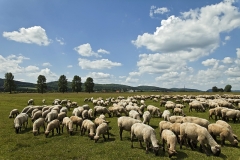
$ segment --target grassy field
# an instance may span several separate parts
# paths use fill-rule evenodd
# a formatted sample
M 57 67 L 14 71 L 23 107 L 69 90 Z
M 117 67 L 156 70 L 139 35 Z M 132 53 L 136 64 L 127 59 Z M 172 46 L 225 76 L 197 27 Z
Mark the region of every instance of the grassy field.
M 130 134 L 124 130 L 123 135 L 123 141 L 120 141 L 119 134 L 119 130 L 117 126 L 117 117 L 108 118 L 106 114 L 107 119 L 110 123 L 111 128 L 110 133 L 110 139 L 104 142 L 102 137 L 96 144 L 86 136 L 81 136 L 79 130 L 74 132 L 74 136 L 69 136 L 64 127 L 64 132 L 59 135 L 55 134 L 54 136 L 45 137 L 43 128 L 40 129 L 41 134 L 37 136 L 33 136 L 32 129 L 32 123 L 29 118 L 28 128 L 19 134 L 15 133 L 13 122 L 14 118 L 8 119 L 9 113 L 12 109 L 16 108 L 21 111 L 27 104 L 28 99 L 33 98 L 35 102 L 35 105 L 42 105 L 42 99 L 46 99 L 46 104 L 50 105 L 55 98 L 64 99 L 69 99 L 76 102 L 80 105 L 86 104 L 83 100 L 85 98 L 92 97 L 96 98 L 101 97 L 105 98 L 123 96 L 125 97 L 138 94 L 140 95 L 147 94 L 145 95 L 178 94 L 188 94 L 186 93 L 158 93 L 156 92 L 152 93 L 143 92 L 139 93 L 77 93 L 47 93 L 41 94 L 33 93 L 10 94 L 6 93 L 0 93 L 0 111 L 1 115 L 0 128 L 0 159 L 3 160 L 27 160 L 35 160 L 39 159 L 50 160 L 81 160 L 103 159 L 116 160 L 122 160 L 129 159 L 127 160 L 158 159 L 169 159 L 167 152 L 160 151 L 159 156 L 155 156 L 151 151 L 148 155 L 145 152 L 145 148 L 141 148 L 137 140 L 134 144 L 134 148 L 131 149 Z M 239 147 L 232 147 L 229 142 L 226 141 L 226 145 L 222 147 L 222 151 L 219 157 L 212 156 L 208 157 L 203 153 L 199 152 L 198 149 L 193 151 L 185 146 L 181 150 L 177 144 L 177 155 L 172 157 L 171 159 L 217 159 L 215 160 L 222 159 L 236 160 L 240 159 Z M 204 113 L 188 112 L 188 107 L 184 109 L 186 114 L 189 116 L 196 116 L 208 119 L 208 111 Z M 163 118 L 152 118 L 150 124 L 155 129 L 158 134 L 159 131 L 158 124 Z M 234 124 L 233 122 L 229 122 L 237 136 L 240 137 L 240 130 L 239 123 Z M 145 102 L 147 105 L 151 104 L 159 107 L 159 102 L 154 102 L 150 99 Z M 164 111 L 164 107 L 160 107 L 160 111 Z M 93 105 L 89 102 L 90 107 L 93 108 Z M 187 93 L 190 94 L 201 94 L 199 93 Z M 216 121 L 210 120 L 211 124 Z M 68 114 L 70 117 L 72 110 Z M 159 134 L 157 135 L 160 141 Z

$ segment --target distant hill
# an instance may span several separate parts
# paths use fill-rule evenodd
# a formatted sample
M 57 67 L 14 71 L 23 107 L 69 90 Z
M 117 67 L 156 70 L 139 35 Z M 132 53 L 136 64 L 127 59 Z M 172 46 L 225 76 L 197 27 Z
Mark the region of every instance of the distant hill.
M 185 88 L 173 88 L 167 89 L 169 88 L 164 88 L 153 86 L 140 86 L 134 87 L 126 85 L 118 84 L 95 84 L 94 87 L 94 91 L 105 92 L 115 92 L 138 91 L 148 91 L 167 92 L 178 92 L 182 91 L 191 92 L 202 92 L 201 90 Z M 25 82 L 15 81 L 15 83 L 17 87 L 17 91 L 31 91 L 36 92 L 36 84 L 34 83 Z M 54 91 L 58 91 L 58 81 L 47 82 L 48 91 L 52 92 Z M 0 90 L 3 91 L 3 89 L 4 79 L 1 79 L 0 77 Z M 72 82 L 68 82 L 68 91 L 72 92 L 71 91 L 71 86 Z M 84 89 L 84 85 L 82 85 L 83 90 Z

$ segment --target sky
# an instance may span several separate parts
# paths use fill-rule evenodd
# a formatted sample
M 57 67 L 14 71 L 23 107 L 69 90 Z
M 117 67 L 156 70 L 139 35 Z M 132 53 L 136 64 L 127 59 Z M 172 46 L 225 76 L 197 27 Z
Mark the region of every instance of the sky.
M 189 88 L 203 90 L 210 89 L 214 86 L 224 89 L 226 85 L 230 84 L 233 90 L 240 90 L 240 0 L 203 0 L 199 1 L 185 0 L 169 0 L 165 1 L 155 0 L 140 0 L 136 1 L 120 0 L 73 0 L 69 1 L 65 0 L 58 1 L 50 0 L 33 1 L 29 0 L 20 0 L 16 1 L 6 0 L 0 0 L 0 78 L 5 78 L 5 73 L 11 72 L 14 76 L 14 80 L 36 83 L 39 75 L 44 75 L 48 82 L 57 81 L 61 75 L 65 75 L 70 82 L 76 74 L 80 76 L 83 84 L 88 76 L 93 78 L 94 83 L 103 84 L 121 84 L 133 86 L 147 85 L 168 88 Z

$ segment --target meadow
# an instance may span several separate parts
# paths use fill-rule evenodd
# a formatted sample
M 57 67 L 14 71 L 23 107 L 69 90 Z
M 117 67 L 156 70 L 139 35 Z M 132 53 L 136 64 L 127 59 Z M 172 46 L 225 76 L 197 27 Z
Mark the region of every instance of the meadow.
M 91 160 L 95 159 L 118 160 L 126 160 L 169 159 L 167 152 L 160 151 L 158 156 L 156 156 L 150 151 L 147 155 L 145 152 L 145 148 L 141 148 L 137 141 L 134 142 L 134 148 L 131 148 L 130 134 L 123 130 L 123 141 L 120 141 L 119 130 L 117 124 L 117 117 L 112 117 L 110 118 L 106 115 L 108 121 L 111 128 L 110 133 L 110 140 L 105 141 L 101 137 L 97 143 L 89 139 L 87 135 L 80 136 L 80 130 L 74 132 L 73 136 L 68 135 L 66 130 L 64 127 L 64 132 L 58 135 L 55 130 L 55 135 L 51 137 L 51 134 L 46 138 L 42 127 L 40 130 L 40 135 L 34 136 L 32 132 L 32 123 L 30 119 L 26 130 L 23 129 L 19 134 L 15 133 L 13 119 L 8 117 L 11 110 L 16 108 L 20 111 L 27 106 L 28 99 L 33 98 L 36 105 L 42 105 L 42 99 L 46 99 L 46 104 L 50 105 L 54 99 L 58 98 L 61 99 L 67 99 L 78 102 L 78 105 L 88 104 L 92 108 L 95 106 L 90 102 L 84 102 L 84 98 L 94 97 L 93 98 L 103 97 L 103 98 L 123 96 L 125 97 L 135 95 L 142 95 L 183 94 L 214 94 L 212 93 L 191 93 L 187 92 L 181 93 L 173 92 L 175 93 L 145 92 L 133 93 L 65 93 L 46 93 L 42 94 L 34 93 L 20 93 L 14 94 L 4 93 L 0 93 L 0 111 L 1 115 L 0 128 L 0 160 L 27 160 L 39 160 L 37 159 L 46 160 Z M 196 159 L 203 159 L 210 160 L 214 159 L 219 160 L 225 159 L 234 160 L 240 160 L 240 152 L 239 147 L 232 147 L 228 141 L 226 141 L 226 145 L 222 147 L 221 155 L 218 158 L 212 155 L 208 157 L 197 149 L 192 151 L 191 149 L 184 146 L 181 150 L 178 144 L 177 147 L 177 155 L 170 158 L 178 160 L 183 159 L 189 160 Z M 196 116 L 208 119 L 208 111 L 204 112 L 188 112 L 188 106 L 184 109 L 186 116 Z M 150 125 L 156 130 L 158 139 L 160 140 L 158 124 L 163 118 L 151 118 Z M 234 123 L 231 121 L 229 122 L 237 136 L 240 137 L 240 123 Z M 158 102 L 154 102 L 149 99 L 144 102 L 148 105 L 151 104 L 159 107 L 162 112 L 165 107 L 160 107 Z M 71 116 L 72 110 L 68 112 L 68 116 Z M 215 122 L 215 120 L 210 120 L 211 124 Z M 219 136 L 218 138 L 218 143 L 220 144 Z

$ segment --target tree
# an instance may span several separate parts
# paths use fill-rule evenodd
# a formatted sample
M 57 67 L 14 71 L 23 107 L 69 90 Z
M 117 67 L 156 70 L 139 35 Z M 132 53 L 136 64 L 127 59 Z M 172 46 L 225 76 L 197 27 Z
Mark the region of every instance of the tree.
M 82 83 L 81 82 L 81 78 L 79 76 L 75 75 L 72 81 L 72 91 L 74 92 L 78 92 L 76 93 L 81 92 L 82 88 L 81 87 Z
M 218 92 L 218 88 L 215 86 L 213 87 L 212 88 L 212 92 Z
M 67 91 L 67 80 L 65 75 L 61 75 L 58 81 L 58 88 L 59 92 L 63 92 L 63 93 Z
M 47 89 L 46 78 L 44 75 L 40 75 L 38 76 L 37 85 L 37 89 L 38 93 L 42 93 L 43 95 L 43 91 L 44 93 Z
M 16 89 L 16 86 L 14 81 L 14 77 L 12 73 L 10 72 L 5 74 L 4 87 L 5 90 L 10 92 L 11 95 L 12 91 Z
M 85 91 L 91 93 L 89 92 L 93 92 L 94 85 L 93 80 L 91 77 L 88 77 L 85 82 Z
M 225 92 L 231 92 L 231 90 L 232 86 L 228 84 L 228 85 L 225 86 L 224 91 Z

